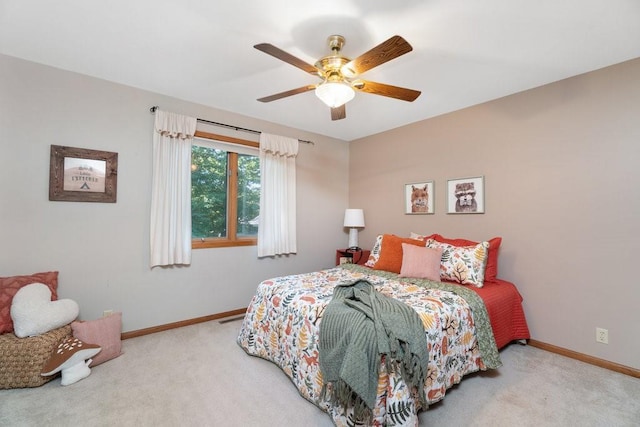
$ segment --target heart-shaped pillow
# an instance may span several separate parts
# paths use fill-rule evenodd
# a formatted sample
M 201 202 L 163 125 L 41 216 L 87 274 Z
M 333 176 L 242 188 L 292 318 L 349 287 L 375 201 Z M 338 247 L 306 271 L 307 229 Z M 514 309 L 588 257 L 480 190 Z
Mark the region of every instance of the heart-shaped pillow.
M 68 324 L 77 318 L 79 313 L 79 307 L 77 303 L 70 299 L 62 299 L 55 301 L 51 301 L 51 291 L 47 286 L 41 283 L 34 283 L 23 287 L 17 292 L 13 298 L 11 308 L 11 315 L 14 326 L 14 334 L 20 338 L 39 335 Z

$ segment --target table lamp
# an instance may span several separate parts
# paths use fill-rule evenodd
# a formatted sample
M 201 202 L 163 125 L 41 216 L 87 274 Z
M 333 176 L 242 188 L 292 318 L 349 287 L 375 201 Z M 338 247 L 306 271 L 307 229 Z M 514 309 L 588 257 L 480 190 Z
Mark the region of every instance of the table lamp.
M 349 236 L 349 241 L 348 245 L 349 249 L 357 250 L 361 249 L 358 246 L 358 228 L 364 228 L 365 224 L 364 218 L 364 214 L 362 209 L 346 209 L 344 219 L 344 227 L 350 227 Z

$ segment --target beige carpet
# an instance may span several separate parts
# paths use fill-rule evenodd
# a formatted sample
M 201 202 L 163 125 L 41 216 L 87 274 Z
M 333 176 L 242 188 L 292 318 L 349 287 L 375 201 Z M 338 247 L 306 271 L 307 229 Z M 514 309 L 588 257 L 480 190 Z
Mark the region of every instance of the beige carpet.
M 0 390 L 0 426 L 324 426 L 333 426 L 329 417 L 299 395 L 293 385 L 280 369 L 271 363 L 245 354 L 235 341 L 241 321 L 224 323 L 210 322 L 123 341 L 124 354 L 118 358 L 95 367 L 89 377 L 75 384 L 63 388 L 59 378 L 41 387 L 33 389 Z M 640 426 L 640 380 L 530 347 L 512 344 L 501 352 L 504 365 L 497 372 L 474 374 L 448 392 L 445 399 L 420 415 L 420 426 Z

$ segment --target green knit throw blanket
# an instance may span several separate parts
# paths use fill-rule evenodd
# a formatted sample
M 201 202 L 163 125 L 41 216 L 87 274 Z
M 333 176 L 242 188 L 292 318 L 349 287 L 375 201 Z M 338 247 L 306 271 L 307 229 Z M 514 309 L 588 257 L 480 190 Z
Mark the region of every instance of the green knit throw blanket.
M 339 267 L 358 273 L 378 276 L 390 280 L 398 280 L 403 282 L 410 283 L 429 289 L 438 289 L 451 292 L 465 299 L 472 310 L 480 354 L 486 369 L 498 369 L 502 364 L 493 333 L 486 307 L 481 297 L 475 292 L 467 287 L 443 282 L 436 282 L 425 279 L 408 278 L 404 277 L 400 278 L 398 274 L 379 270 L 375 270 L 356 264 L 344 264 Z
M 338 284 L 334 290 L 333 296 L 323 315 L 319 330 L 319 363 L 325 385 L 323 393 L 332 403 L 346 407 L 353 406 L 356 421 L 371 417 L 377 394 L 379 367 L 383 355 L 385 356 L 386 366 L 389 371 L 399 370 L 404 381 L 412 389 L 417 389 L 421 403 L 426 407 L 424 388 L 428 362 L 427 342 L 423 324 L 418 314 L 410 307 L 402 302 L 386 296 L 376 291 L 371 283 L 365 280 Z M 331 394 L 328 394 L 327 384 L 331 384 Z

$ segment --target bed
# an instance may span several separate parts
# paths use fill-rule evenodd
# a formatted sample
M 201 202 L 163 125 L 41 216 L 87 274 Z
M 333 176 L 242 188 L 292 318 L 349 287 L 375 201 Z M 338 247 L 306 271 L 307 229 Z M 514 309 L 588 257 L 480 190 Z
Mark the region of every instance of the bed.
M 492 277 L 479 287 L 430 280 L 424 278 L 402 277 L 398 273 L 352 264 L 347 264 L 324 270 L 269 279 L 260 283 L 250 303 L 238 337 L 238 344 L 250 355 L 260 357 L 275 363 L 291 380 L 302 396 L 330 415 L 336 426 L 363 425 L 353 418 L 353 408 L 333 404 L 323 392 L 323 380 L 319 365 L 319 331 L 322 317 L 338 283 L 366 280 L 380 293 L 405 302 L 417 312 L 425 329 L 429 358 L 425 387 L 427 405 L 440 401 L 449 388 L 460 382 L 465 375 L 481 370 L 498 368 L 501 364 L 498 350 L 513 341 L 528 339 L 529 333 L 522 307 L 522 298 L 513 283 Z M 418 411 L 426 409 L 419 402 L 416 390 L 410 390 L 396 371 L 387 371 L 385 362 L 381 361 L 378 371 L 378 388 L 375 406 L 366 425 L 377 426 L 418 426 Z

